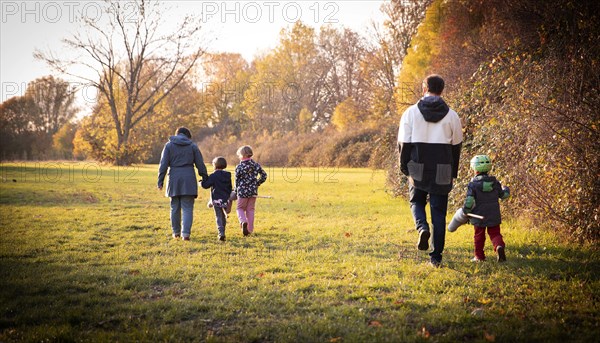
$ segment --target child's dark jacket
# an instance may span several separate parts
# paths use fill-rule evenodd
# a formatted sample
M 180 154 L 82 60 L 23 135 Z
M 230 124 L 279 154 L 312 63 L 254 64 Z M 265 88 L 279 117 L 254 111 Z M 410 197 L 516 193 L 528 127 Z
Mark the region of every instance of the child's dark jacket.
M 470 218 L 471 223 L 476 226 L 483 227 L 493 227 L 501 224 L 501 216 L 499 200 L 508 197 L 508 192 L 503 190 L 501 183 L 493 176 L 485 174 L 479 174 L 471 180 L 468 186 L 467 196 L 463 210 L 466 213 L 476 214 L 484 217 L 483 221 L 475 218 Z
M 232 191 L 232 176 L 230 172 L 223 170 L 215 170 L 209 177 L 205 179 L 201 182 L 201 186 L 206 189 L 211 188 L 211 195 L 213 202 L 218 201 L 222 203 L 226 204 L 229 198 Z

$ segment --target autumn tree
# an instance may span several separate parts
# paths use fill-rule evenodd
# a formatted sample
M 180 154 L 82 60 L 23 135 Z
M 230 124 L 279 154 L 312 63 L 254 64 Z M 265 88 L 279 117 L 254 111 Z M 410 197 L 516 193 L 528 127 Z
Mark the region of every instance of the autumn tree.
M 349 29 L 338 30 L 330 26 L 321 27 L 318 43 L 320 59 L 324 74 L 324 85 L 320 88 L 319 104 L 322 116 L 330 120 L 336 107 L 347 99 L 351 99 L 353 109 L 364 114 L 369 108 L 367 91 L 366 87 L 367 82 L 361 65 L 367 54 L 367 45 L 363 37 Z
M 39 118 L 39 109 L 31 98 L 20 96 L 15 96 L 0 104 L 0 158 L 4 159 L 21 158 L 27 158 L 31 156 L 31 142 L 34 138 L 35 127 L 37 126 Z
M 391 57 L 387 43 L 380 40 L 377 44 L 372 44 L 366 48 L 366 52 L 360 63 L 360 74 L 364 84 L 364 94 L 369 111 L 374 120 L 379 121 L 393 117 L 395 120 L 396 110 L 395 102 L 393 96 L 396 84 L 396 63 Z
M 406 85 L 402 80 L 398 80 L 398 76 L 403 65 L 403 61 L 408 52 L 410 44 L 427 12 L 438 14 L 437 8 L 429 6 L 433 0 L 394 0 L 381 5 L 381 10 L 386 16 L 382 29 L 377 22 L 372 24 L 371 45 L 368 50 L 368 54 L 362 62 L 363 75 L 368 85 L 367 93 L 370 98 L 370 110 L 373 116 L 379 120 L 396 120 L 397 104 L 395 94 L 399 89 L 403 89 Z M 431 7 L 437 11 L 431 10 L 427 11 Z
M 250 78 L 249 66 L 245 59 L 239 54 L 229 53 L 216 53 L 214 54 L 208 54 L 203 57 L 201 83 L 201 106 L 208 123 L 213 127 L 215 132 L 225 136 L 232 135 L 239 135 L 246 120 L 242 108 L 242 103 L 244 99 L 244 94 L 249 86 L 249 76 Z
M 131 151 L 130 140 L 132 130 L 154 115 L 157 108 L 165 99 L 186 78 L 205 51 L 200 45 L 200 22 L 187 15 L 180 24 L 170 32 L 165 33 L 163 28 L 167 26 L 167 17 L 159 5 L 158 1 L 147 1 L 141 0 L 125 3 L 118 1 L 106 0 L 102 12 L 106 14 L 100 21 L 82 16 L 83 30 L 64 40 L 67 49 L 81 53 L 76 59 L 70 59 L 49 53 L 37 52 L 36 57 L 44 60 L 57 71 L 74 76 L 95 87 L 108 106 L 112 122 L 110 129 L 116 133 L 116 154 L 113 162 L 122 165 L 136 161 L 136 155 Z M 88 78 L 87 74 L 74 72 L 70 68 L 73 64 L 88 69 L 97 76 Z
M 47 76 L 35 80 L 29 83 L 24 96 L 31 98 L 38 108 L 39 119 L 37 121 L 37 130 L 47 133 L 51 136 L 55 133 L 64 125 L 75 116 L 77 110 L 74 106 L 75 94 L 75 89 L 67 82 L 61 79 L 51 76 Z
M 201 115 L 201 110 L 199 101 L 200 95 L 196 88 L 187 81 L 183 81 L 160 103 L 155 106 L 152 114 L 131 129 L 128 144 L 128 151 L 136 162 L 158 162 L 162 149 L 168 137 L 180 126 L 185 126 L 197 133 L 200 128 L 206 126 L 207 122 Z M 114 162 L 122 152 L 119 148 L 117 132 L 113 128 L 114 122 L 112 116 L 111 106 L 105 97 L 101 97 L 95 105 L 91 115 L 82 120 L 79 127 L 75 147 L 79 155 L 85 155 L 99 161 Z M 127 99 L 126 92 L 126 87 L 124 83 L 117 83 L 114 88 L 114 92 L 116 101 L 115 106 L 119 108 L 125 108 Z
M 299 133 L 307 133 L 311 131 L 313 126 L 313 113 L 311 113 L 308 109 L 304 108 L 300 111 L 300 112 L 298 116 L 298 129 Z
M 73 147 L 74 149 L 73 141 L 78 128 L 78 125 L 75 123 L 68 122 L 61 127 L 52 137 L 53 142 L 52 146 L 55 152 L 59 158 L 69 159 L 73 158 Z
M 286 132 L 295 130 L 300 112 L 304 107 L 311 113 L 315 112 L 318 99 L 318 80 L 324 76 L 318 63 L 314 29 L 299 22 L 291 28 L 281 30 L 279 44 L 272 52 L 254 61 L 255 72 L 250 78 L 250 86 L 244 94 L 244 107 L 248 116 L 255 124 L 260 124 L 261 128 L 270 131 Z
M 337 29 L 331 26 L 323 26 L 317 35 L 314 29 L 299 22 L 292 27 L 281 31 L 279 45 L 270 53 L 258 59 L 254 64 L 256 72 L 250 78 L 252 87 L 245 93 L 245 103 L 248 115 L 252 118 L 263 118 L 260 123 L 272 129 L 286 132 L 297 130 L 306 132 L 306 120 L 310 119 L 309 130 L 324 128 L 329 124 L 336 106 L 347 98 L 352 97 L 356 108 L 363 112 L 368 111 L 369 103 L 365 79 L 361 65 L 367 53 L 366 43 L 363 37 L 348 29 Z M 299 128 L 297 123 L 303 123 Z
M 72 119 L 76 113 L 73 90 L 67 82 L 59 78 L 48 76 L 33 81 L 29 83 L 24 95 L 11 98 L 0 105 L 0 146 L 2 158 L 47 158 L 52 148 L 52 136 Z
M 440 47 L 443 43 L 439 36 L 441 24 L 440 13 L 442 10 L 442 0 L 435 0 L 426 14 L 421 25 L 416 30 L 410 44 L 409 49 L 403 59 L 402 66 L 398 78 L 398 83 L 395 95 L 397 104 L 401 107 L 405 108 L 414 103 L 421 95 L 421 83 L 425 76 L 433 72 L 433 65 L 432 64 L 439 53 Z
M 391 54 L 394 61 L 401 63 L 409 48 L 413 37 L 417 30 L 418 26 L 422 23 L 426 10 L 433 16 L 440 20 L 439 14 L 438 10 L 440 6 L 430 6 L 434 0 L 392 0 L 383 4 L 381 9 L 388 18 L 384 21 L 385 31 L 384 35 L 379 37 L 381 42 L 386 44 L 387 51 Z
M 342 131 L 352 127 L 356 127 L 364 125 L 364 115 L 357 106 L 356 101 L 352 97 L 348 97 L 347 99 L 339 103 L 336 107 L 331 121 L 338 130 Z

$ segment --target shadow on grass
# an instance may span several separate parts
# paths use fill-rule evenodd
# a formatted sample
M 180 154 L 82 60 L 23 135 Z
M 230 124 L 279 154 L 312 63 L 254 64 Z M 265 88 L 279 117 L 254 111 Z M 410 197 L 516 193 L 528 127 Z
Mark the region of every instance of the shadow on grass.
M 397 284 L 385 284 L 384 290 L 372 279 L 372 287 L 362 287 L 356 275 L 348 279 L 330 279 L 337 288 L 311 280 L 299 283 L 296 269 L 272 265 L 265 272 L 273 275 L 258 274 L 250 280 L 245 276 L 236 274 L 204 282 L 202 272 L 196 271 L 180 278 L 166 271 L 173 265 L 165 265 L 159 277 L 135 264 L 96 265 L 92 264 L 65 264 L 36 262 L 36 254 L 19 256 L 1 255 L 0 264 L 0 341 L 41 341 L 47 339 L 60 341 L 101 340 L 164 340 L 195 341 L 204 339 L 246 341 L 328 341 L 337 337 L 374 341 L 415 341 L 430 335 L 441 340 L 482 341 L 494 333 L 498 341 L 586 340 L 593 337 L 597 330 L 599 291 L 592 286 L 597 283 L 599 266 L 596 252 L 566 248 L 512 245 L 507 263 L 499 264 L 492 259 L 484 264 L 473 264 L 456 256 L 464 250 L 455 249 L 442 269 L 418 267 L 415 272 L 410 265 L 421 260 L 426 261 L 426 254 L 417 252 L 413 244 L 394 245 L 389 242 L 355 242 L 341 238 L 318 238 L 287 256 L 290 247 L 275 234 L 261 233 L 257 236 L 234 240 L 217 253 L 238 253 L 247 248 L 248 259 L 281 258 L 310 260 L 311 253 L 322 262 L 335 262 L 340 253 L 350 260 L 359 257 L 372 262 L 405 262 L 408 276 L 423 277 L 422 281 L 402 280 L 413 285 L 401 290 Z M 415 295 L 421 286 L 437 287 L 430 279 L 454 278 L 455 288 L 468 287 L 471 280 L 488 289 L 472 291 L 482 297 L 500 294 L 495 308 L 487 304 L 458 302 L 454 304 L 443 303 L 444 292 L 452 295 L 453 289 L 439 288 L 440 294 L 428 294 L 428 298 L 443 302 L 426 301 Z M 506 280 L 506 289 L 497 294 L 493 280 Z M 271 249 L 272 256 L 255 256 L 256 249 Z M 202 252 L 207 242 L 188 246 L 190 250 Z M 471 305 L 485 308 L 481 316 L 471 314 Z M 460 272 L 465 278 L 451 276 L 444 268 Z M 581 289 L 577 285 L 562 289 L 576 281 L 585 281 Z M 186 252 L 181 242 L 172 242 L 179 244 L 173 251 Z M 407 298 L 396 304 L 393 299 L 403 294 Z M 588 303 L 590 308 L 582 309 Z
M 152 276 L 138 269 L 133 269 L 129 266 L 60 265 L 56 263 L 26 262 L 20 259 L 3 257 L 0 262 L 0 341 L 79 341 L 86 338 L 113 340 L 118 337 L 135 340 L 147 340 L 158 337 L 168 337 L 167 331 L 174 330 L 168 326 L 174 323 L 182 323 L 207 313 L 210 309 L 200 303 L 188 304 L 182 296 L 184 291 L 179 283 L 171 279 Z M 194 324 L 195 330 L 206 331 L 208 323 L 199 321 Z M 147 325 L 157 325 L 149 331 Z
M 511 275 L 519 277 L 536 277 L 553 281 L 578 279 L 592 281 L 600 281 L 600 255 L 598 251 L 586 249 L 579 249 L 560 247 L 543 247 L 536 245 L 512 245 L 507 250 L 507 262 L 503 263 L 497 263 L 495 255 L 488 256 L 486 261 L 482 264 L 487 265 L 490 272 L 496 271 L 496 268 L 500 268 Z M 468 273 L 472 271 L 474 266 L 483 263 L 476 263 L 470 262 L 465 257 L 465 261 L 453 261 L 449 263 L 449 267 L 460 272 Z

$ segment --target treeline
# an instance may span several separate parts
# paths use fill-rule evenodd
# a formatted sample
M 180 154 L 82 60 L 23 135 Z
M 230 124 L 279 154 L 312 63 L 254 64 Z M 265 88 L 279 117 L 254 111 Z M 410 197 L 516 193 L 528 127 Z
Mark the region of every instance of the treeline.
M 49 76 L 31 81 L 24 95 L 13 97 L 0 104 L 0 160 L 15 159 L 42 159 L 53 158 L 68 159 L 72 158 L 73 139 L 77 126 L 69 122 L 75 115 L 77 111 L 74 105 L 74 90 L 69 83 L 61 79 Z
M 276 48 L 248 63 L 238 54 L 226 53 L 204 54 L 196 77 L 200 82 L 185 81 L 145 120 L 131 132 L 129 148 L 134 162 L 157 163 L 161 149 L 168 136 L 181 124 L 189 127 L 203 150 L 210 156 L 235 153 L 235 146 L 243 143 L 253 145 L 273 162 L 281 165 L 289 163 L 292 154 L 296 164 L 339 164 L 349 166 L 367 166 L 374 163 L 370 158 L 345 156 L 363 148 L 357 145 L 377 139 L 381 129 L 397 121 L 394 97 L 395 72 L 400 60 L 382 46 L 385 35 L 381 35 L 376 43 L 348 29 L 325 27 L 318 31 L 300 22 L 281 31 L 279 43 Z M 75 141 L 75 153 L 100 160 L 113 161 L 118 151 L 110 110 L 106 102 L 100 101 L 92 116 L 83 119 Z M 314 149 L 324 155 L 331 144 L 347 148 L 328 154 L 335 156 L 314 158 L 301 158 L 298 152 L 302 150 L 308 157 Z
M 453 194 L 455 208 L 463 202 L 466 183 L 470 180 L 469 159 L 474 155 L 484 153 L 490 155 L 494 162 L 493 173 L 511 187 L 511 198 L 505 210 L 534 219 L 534 224 L 555 230 L 560 229 L 579 240 L 600 238 L 600 59 L 599 3 L 589 1 L 483 0 L 479 1 L 436 1 L 437 11 L 430 13 L 413 39 L 413 47 L 405 58 L 399 82 L 412 82 L 432 71 L 443 75 L 449 85 L 446 98 L 464 120 L 465 138 L 459 179 Z M 389 178 L 397 191 L 404 191 L 393 167 Z
M 368 37 L 345 28 L 325 26 L 317 30 L 300 22 L 281 30 L 278 46 L 249 62 L 234 53 L 205 53 L 201 48 L 191 59 L 182 49 L 167 57 L 149 55 L 150 45 L 153 25 L 147 33 L 147 24 L 166 20 L 164 16 L 145 2 L 139 2 L 140 14 L 134 23 L 122 20 L 123 14 L 118 1 L 107 7 L 111 20 L 104 29 L 94 23 L 83 21 L 91 31 L 112 39 L 105 42 L 77 35 L 66 40 L 68 48 L 90 55 L 89 61 L 62 61 L 53 54 L 35 54 L 62 72 L 68 65 L 98 66 L 99 80 L 89 80 L 90 84 L 99 89 L 99 97 L 92 114 L 77 122 L 73 143 L 72 156 L 120 164 L 158 162 L 163 144 L 178 126 L 188 126 L 208 158 L 216 154 L 232 154 L 232 147 L 243 143 L 261 146 L 258 150 L 276 164 L 367 166 L 382 166 L 383 158 L 373 157 L 375 150 L 373 143 L 382 139 L 382 133 L 390 130 L 398 120 L 394 93 L 400 64 L 413 34 L 423 17 L 429 0 L 421 1 L 392 1 L 382 6 L 389 19 L 383 23 L 374 23 Z M 189 31 L 173 34 L 166 44 L 175 39 L 189 45 L 197 40 L 193 21 L 187 18 L 182 27 L 190 27 Z M 5 154 L 2 158 L 43 158 L 42 154 Z M 120 44 L 126 53 L 119 55 L 117 48 Z M 157 45 L 156 54 L 162 53 L 162 46 Z M 386 146 L 390 154 L 394 147 Z

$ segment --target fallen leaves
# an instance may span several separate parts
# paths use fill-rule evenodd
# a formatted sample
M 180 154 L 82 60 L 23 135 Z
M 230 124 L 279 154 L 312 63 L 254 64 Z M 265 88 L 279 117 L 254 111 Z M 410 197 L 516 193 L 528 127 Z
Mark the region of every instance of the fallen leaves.
M 368 323 L 369 328 L 370 327 L 383 327 L 383 326 L 379 321 L 373 320 Z
M 431 336 L 430 332 L 427 330 L 425 326 L 422 326 L 421 330 L 418 332 L 418 336 L 423 337 L 421 338 L 427 339 Z
M 492 302 L 492 299 L 488 298 L 481 298 L 478 302 L 484 305 L 489 303 Z

